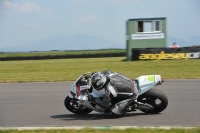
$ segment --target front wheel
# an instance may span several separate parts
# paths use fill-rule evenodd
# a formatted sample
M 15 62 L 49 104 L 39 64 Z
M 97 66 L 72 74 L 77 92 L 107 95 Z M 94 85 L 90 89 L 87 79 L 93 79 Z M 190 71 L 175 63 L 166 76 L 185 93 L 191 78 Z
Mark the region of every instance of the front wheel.
M 150 89 L 150 90 L 140 96 L 139 96 L 137 100 L 140 102 L 150 104 L 152 107 L 153 105 L 153 110 L 145 110 L 139 109 L 143 112 L 148 113 L 158 113 L 163 111 L 168 105 L 168 99 L 166 95 L 161 91 L 157 89 Z
M 71 112 L 77 114 L 87 114 L 93 111 L 94 110 L 89 109 L 89 108 L 83 106 L 79 107 L 76 101 L 78 101 L 71 98 L 68 96 L 67 96 L 64 101 L 64 104 L 67 109 Z

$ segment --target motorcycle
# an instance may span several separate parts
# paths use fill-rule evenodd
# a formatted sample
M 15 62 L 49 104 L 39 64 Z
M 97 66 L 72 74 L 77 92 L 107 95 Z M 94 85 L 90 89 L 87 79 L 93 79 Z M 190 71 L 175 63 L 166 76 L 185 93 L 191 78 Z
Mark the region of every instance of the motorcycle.
M 143 75 L 135 79 L 131 79 L 136 82 L 138 92 L 137 103 L 133 103 L 129 106 L 123 109 L 124 110 L 119 110 L 119 106 L 124 106 L 126 105 L 128 101 L 127 101 L 122 98 L 116 98 L 112 100 L 109 104 L 111 108 L 102 107 L 101 102 L 102 104 L 104 93 L 105 95 L 105 90 L 103 89 L 99 91 L 93 88 L 90 81 L 91 75 L 90 73 L 86 73 L 82 75 L 73 83 L 73 84 L 70 90 L 70 91 L 69 95 L 65 98 L 64 103 L 65 107 L 71 112 L 75 114 L 87 114 L 93 111 L 95 111 L 101 113 L 108 113 L 113 116 L 121 116 L 126 113 L 134 111 L 139 110 L 145 113 L 158 113 L 164 111 L 168 104 L 168 99 L 167 97 L 161 90 L 152 88 L 155 86 L 160 85 L 165 81 L 161 79 L 161 75 Z M 87 83 L 86 84 L 81 86 L 79 85 L 83 83 Z M 112 87 L 109 83 L 107 87 Z M 122 102 L 119 101 L 124 101 Z

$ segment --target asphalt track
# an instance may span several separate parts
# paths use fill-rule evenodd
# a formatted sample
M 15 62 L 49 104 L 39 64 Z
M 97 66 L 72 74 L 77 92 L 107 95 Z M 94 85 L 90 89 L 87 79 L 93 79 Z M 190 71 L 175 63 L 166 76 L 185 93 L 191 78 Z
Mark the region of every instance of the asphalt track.
M 109 115 L 105 114 L 101 114 L 93 111 L 93 112 L 87 115 L 76 115 L 71 113 L 65 109 L 63 102 L 66 96 L 68 95 L 70 86 L 71 86 L 72 82 L 43 83 L 0 83 L 0 127 L 33 127 L 40 126 L 38 127 L 46 126 L 89 126 L 200 126 L 200 80 L 166 80 L 162 85 L 155 87 L 163 91 L 167 95 L 169 100 L 169 104 L 166 110 L 159 114 L 152 115 L 148 115 L 143 113 L 139 111 L 126 114 L 124 117 L 112 119 Z

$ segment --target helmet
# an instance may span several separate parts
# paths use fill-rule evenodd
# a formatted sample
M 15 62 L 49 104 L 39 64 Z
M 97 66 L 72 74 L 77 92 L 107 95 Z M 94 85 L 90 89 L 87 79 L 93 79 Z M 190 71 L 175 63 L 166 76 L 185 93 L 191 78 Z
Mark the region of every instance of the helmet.
M 98 73 L 94 73 L 91 78 L 91 81 L 94 88 L 99 91 L 100 90 L 102 89 L 103 85 L 105 85 L 107 79 L 105 75 L 104 77 L 100 72 L 96 72 Z

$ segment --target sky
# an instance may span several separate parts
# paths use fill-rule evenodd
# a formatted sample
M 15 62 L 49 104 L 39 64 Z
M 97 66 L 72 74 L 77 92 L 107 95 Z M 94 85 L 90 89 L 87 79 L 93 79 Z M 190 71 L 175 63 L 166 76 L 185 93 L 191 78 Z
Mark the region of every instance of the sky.
M 93 36 L 125 44 L 126 40 L 126 21 L 129 19 L 140 18 L 163 17 L 167 17 L 167 35 L 170 36 L 182 39 L 187 40 L 194 36 L 200 36 L 200 0 L 0 0 L 0 48 L 11 46 L 17 46 L 24 45 L 36 42 L 40 40 L 49 38 L 56 35 L 70 35 L 79 34 Z

